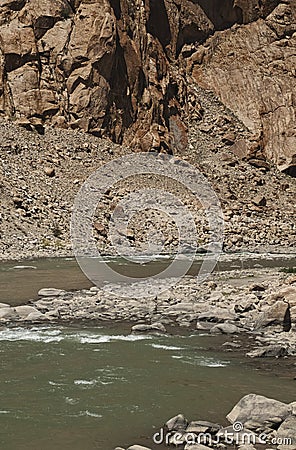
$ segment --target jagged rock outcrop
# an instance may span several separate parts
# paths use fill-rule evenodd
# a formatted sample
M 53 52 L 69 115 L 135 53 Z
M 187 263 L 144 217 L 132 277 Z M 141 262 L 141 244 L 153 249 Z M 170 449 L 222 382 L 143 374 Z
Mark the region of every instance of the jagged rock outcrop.
M 0 7 L 0 113 L 17 118 L 25 125 L 32 124 L 38 126 L 45 121 L 61 127 L 79 128 L 99 136 L 109 136 L 116 142 L 131 145 L 135 150 L 182 151 L 187 144 L 187 124 L 193 111 L 195 116 L 202 115 L 202 107 L 193 87 L 193 77 L 201 86 L 213 90 L 228 107 L 250 128 L 254 135 L 253 141 L 238 145 L 247 151 L 254 148 L 292 174 L 295 166 L 295 129 L 293 123 L 295 112 L 293 93 L 295 89 L 295 7 L 293 2 L 274 0 L 144 0 L 2 0 Z
M 257 144 L 257 153 L 263 155 L 276 163 L 281 170 L 285 170 L 295 176 L 296 160 L 296 153 L 295 102 L 294 93 L 296 89 L 295 67 L 296 55 L 296 2 L 281 2 L 264 20 L 260 19 L 252 23 L 217 33 L 206 41 L 191 58 L 193 76 L 197 83 L 204 88 L 214 91 L 223 103 L 232 110 L 253 133 Z M 248 153 L 248 145 L 245 145 L 245 152 Z
M 199 5 L 186 1 L 169 2 L 116 0 L 71 1 L 63 0 L 5 1 L 0 10 L 1 85 L 0 98 L 0 111 L 10 116 L 31 118 L 38 117 L 60 126 L 78 127 L 97 135 L 108 134 L 115 141 L 135 145 L 144 150 L 169 148 L 170 138 L 167 133 L 170 127 L 184 135 L 186 128 L 181 118 L 186 110 L 187 89 L 184 76 L 180 75 L 173 62 L 185 42 L 205 39 L 215 28 Z

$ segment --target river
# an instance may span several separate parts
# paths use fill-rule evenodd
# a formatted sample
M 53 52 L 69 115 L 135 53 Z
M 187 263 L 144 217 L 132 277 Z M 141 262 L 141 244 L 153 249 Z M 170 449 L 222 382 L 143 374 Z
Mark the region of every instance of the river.
M 226 424 L 225 417 L 236 402 L 245 394 L 253 392 L 288 402 L 295 400 L 295 381 L 291 378 L 279 377 L 257 369 L 241 356 L 219 350 L 224 337 L 187 332 L 166 336 L 136 336 L 129 334 L 129 325 L 89 326 L 75 324 L 67 325 L 16 327 L 2 327 L 0 334 L 1 367 L 0 372 L 0 415 L 1 419 L 0 448 L 7 450 L 111 450 L 119 445 L 126 447 L 136 442 L 154 449 L 151 437 L 168 418 L 181 412 L 191 419 L 211 420 Z M 23 263 L 37 268 L 14 268 L 16 263 L 2 264 L 0 273 L 1 301 L 8 301 L 12 304 L 19 304 L 34 295 L 40 287 L 51 286 L 72 289 L 88 286 L 88 282 L 77 268 L 73 260 L 39 260 Z

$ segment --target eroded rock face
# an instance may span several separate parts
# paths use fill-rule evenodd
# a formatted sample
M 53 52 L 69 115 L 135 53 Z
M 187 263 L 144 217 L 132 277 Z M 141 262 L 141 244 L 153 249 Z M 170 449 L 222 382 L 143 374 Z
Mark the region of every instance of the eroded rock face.
M 186 129 L 183 119 L 186 108 L 186 97 L 187 93 L 186 78 L 170 61 L 175 61 L 185 43 L 203 40 L 214 31 L 214 26 L 200 6 L 188 0 L 164 1 L 98 0 L 88 1 L 47 0 L 7 1 L 0 6 L 0 111 L 9 116 L 32 118 L 39 117 L 60 126 L 80 128 L 100 136 L 107 133 L 115 142 L 130 144 L 141 150 L 169 150 L 172 145 L 169 129 L 174 130 L 176 146 L 187 146 Z
M 295 164 L 295 112 L 293 94 L 295 87 L 295 7 L 293 2 L 274 0 L 210 0 L 91 0 L 3 0 L 0 7 L 0 114 L 33 120 L 37 118 L 61 127 L 79 128 L 99 136 L 109 136 L 116 142 L 131 145 L 135 150 L 181 152 L 187 145 L 187 123 L 193 113 L 203 115 L 192 77 L 202 86 L 213 90 L 228 107 L 250 128 L 254 135 L 253 141 L 235 145 L 247 153 L 255 148 L 274 161 L 283 169 L 293 172 Z
M 295 118 L 295 105 L 294 92 L 296 87 L 295 70 L 296 46 L 296 6 L 295 2 L 286 1 L 281 3 L 272 10 L 272 1 L 263 10 L 270 13 L 265 20 L 260 19 L 255 22 L 238 27 L 234 27 L 221 33 L 217 33 L 198 49 L 197 55 L 191 57 L 193 65 L 192 72 L 197 83 L 203 87 L 214 91 L 224 104 L 228 106 L 254 134 L 258 143 L 257 152 L 274 161 L 281 170 L 285 170 L 292 175 L 295 170 L 296 158 L 295 147 L 296 141 Z M 254 3 L 250 2 L 236 1 L 239 5 Z M 251 16 L 246 6 L 246 14 Z

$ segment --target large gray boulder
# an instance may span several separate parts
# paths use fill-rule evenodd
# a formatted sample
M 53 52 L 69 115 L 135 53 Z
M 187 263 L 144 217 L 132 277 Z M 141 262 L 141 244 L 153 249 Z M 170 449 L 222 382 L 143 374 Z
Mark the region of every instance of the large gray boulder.
M 259 426 L 271 426 L 276 423 L 277 424 L 282 422 L 292 413 L 292 406 L 279 401 L 255 394 L 248 394 L 241 399 L 227 416 L 227 420 L 231 423 L 239 422 L 243 424 L 246 429 L 255 422 Z
M 285 301 L 281 300 L 277 300 L 272 306 L 269 306 L 266 310 L 261 313 L 259 317 L 255 323 L 255 327 L 256 329 L 264 327 L 271 325 L 281 325 L 283 326 L 288 309 L 288 305 Z
M 211 334 L 236 334 L 241 332 L 241 329 L 235 325 L 234 324 L 226 323 L 222 323 L 214 326 L 210 329 Z
M 275 357 L 277 358 L 287 356 L 289 352 L 288 351 L 288 347 L 281 345 L 275 345 L 271 344 L 271 345 L 264 346 L 259 348 L 257 348 L 247 353 L 246 356 L 253 358 L 266 357 Z
M 199 420 L 199 421 L 191 421 L 186 429 L 186 432 L 191 433 L 199 434 L 200 433 L 206 433 L 215 434 L 223 427 L 218 424 L 206 421 Z
M 166 333 L 166 329 L 164 325 L 162 323 L 156 322 L 158 323 L 146 324 L 137 324 L 133 326 L 131 330 L 133 334 L 134 333 Z
M 185 431 L 188 426 L 188 422 L 186 418 L 185 418 L 183 414 L 177 414 L 179 415 L 175 416 L 167 421 L 165 425 L 166 429 L 169 431 Z
M 54 288 L 43 288 L 38 291 L 38 296 L 45 297 L 54 297 L 62 295 L 64 292 L 63 290 Z
M 2 308 L 6 308 L 11 306 L 10 305 L 6 303 L 0 303 L 0 309 Z
M 21 319 L 25 319 L 29 314 L 33 313 L 37 313 L 38 311 L 36 308 L 28 305 L 23 305 L 15 307 L 15 310 L 18 315 Z
M 11 307 L 2 307 L 4 308 L 0 308 L 0 319 L 4 320 L 5 321 L 10 320 L 14 320 L 18 318 L 17 314 L 15 310 L 15 308 Z
M 292 415 L 288 416 L 280 426 L 277 432 L 277 437 L 281 442 L 281 443 L 278 447 L 279 450 L 295 450 L 296 448 L 296 416 Z
M 36 312 L 31 312 L 25 319 L 26 321 L 37 322 L 41 321 L 46 319 L 46 316 L 40 312 L 38 311 L 34 311 Z
M 201 321 L 213 322 L 220 323 L 225 322 L 229 320 L 235 320 L 238 316 L 227 308 L 213 307 L 212 308 L 198 315 L 198 320 Z

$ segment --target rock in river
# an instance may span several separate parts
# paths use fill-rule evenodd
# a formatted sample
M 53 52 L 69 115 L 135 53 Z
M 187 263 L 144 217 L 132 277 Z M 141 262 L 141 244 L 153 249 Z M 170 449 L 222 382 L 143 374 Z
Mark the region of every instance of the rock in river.
M 241 422 L 246 428 L 251 427 L 250 425 L 255 422 L 258 426 L 262 425 L 267 426 L 271 424 L 283 422 L 292 412 L 292 408 L 291 406 L 276 400 L 267 398 L 256 394 L 248 394 L 241 399 L 227 416 L 227 418 L 232 424 L 236 422 Z
M 228 323 L 221 323 L 223 324 L 218 324 L 212 327 L 210 331 L 213 334 L 233 334 L 240 333 L 241 331 L 241 329 L 235 325 Z
M 156 322 L 158 323 L 146 324 L 137 324 L 132 327 L 132 333 L 166 333 L 166 329 L 164 325 L 161 323 L 160 323 Z
M 168 431 L 185 431 L 188 426 L 189 425 L 187 420 L 184 416 L 183 414 L 177 414 L 179 415 L 173 417 L 166 422 L 165 427 Z
M 52 288 L 43 288 L 38 291 L 38 296 L 48 297 L 52 297 L 59 296 L 64 293 L 64 291 L 60 289 Z

